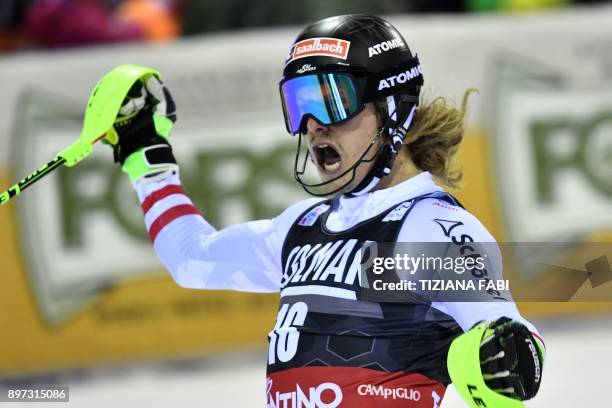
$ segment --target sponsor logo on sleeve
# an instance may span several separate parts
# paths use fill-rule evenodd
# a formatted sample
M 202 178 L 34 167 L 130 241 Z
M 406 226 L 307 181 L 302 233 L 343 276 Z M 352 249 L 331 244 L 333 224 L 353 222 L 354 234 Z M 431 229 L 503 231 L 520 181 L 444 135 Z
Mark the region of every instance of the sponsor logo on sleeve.
M 458 207 L 456 207 L 446 203 L 446 202 L 439 200 L 432 202 L 432 205 L 438 207 L 451 211 L 456 212 L 458 211 Z
M 383 218 L 382 222 L 396 221 L 400 221 L 406 213 L 412 206 L 415 200 L 411 200 L 404 202 L 399 205 Z
M 463 222 L 443 219 L 433 219 L 433 221 L 443 230 L 444 236 L 450 238 L 451 242 L 457 247 L 460 254 L 464 257 L 470 257 L 475 259 L 487 257 L 487 254 L 481 254 L 482 246 L 474 240 L 472 236 L 464 232 L 462 228 L 455 230 L 465 225 Z M 500 291 L 506 289 L 503 287 L 497 287 L 489 275 L 489 271 L 485 268 L 475 267 L 469 271 L 474 278 L 479 279 L 479 288 L 484 288 L 488 294 L 492 296 L 493 299 L 507 301 L 502 295 Z
M 400 38 L 394 38 L 394 39 L 382 42 L 369 47 L 368 51 L 369 53 L 369 58 L 397 48 L 405 46 L 404 41 Z
M 440 219 L 434 219 L 433 221 L 439 225 L 443 232 L 446 237 L 451 237 L 452 230 L 456 228 L 456 227 L 464 225 L 463 222 L 457 221 L 448 220 Z M 469 237 L 472 241 L 471 242 L 474 240 Z
M 302 217 L 298 223 L 299 226 L 313 226 L 316 221 L 321 214 L 325 212 L 329 209 L 329 205 L 323 204 L 311 209 L 307 214 Z
M 288 56 L 287 63 L 291 62 L 296 59 L 313 56 L 325 56 L 337 58 L 344 60 L 347 58 L 350 45 L 349 41 L 334 38 L 322 37 L 318 37 L 300 41 L 293 45 Z

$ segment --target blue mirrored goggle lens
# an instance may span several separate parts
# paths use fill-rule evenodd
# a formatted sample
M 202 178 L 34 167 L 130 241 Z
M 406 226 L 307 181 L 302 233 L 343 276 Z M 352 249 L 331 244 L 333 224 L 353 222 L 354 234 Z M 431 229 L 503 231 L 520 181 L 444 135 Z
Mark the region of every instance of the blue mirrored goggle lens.
M 322 73 L 309 75 L 293 78 L 284 82 L 281 86 L 281 93 L 285 118 L 288 130 L 293 134 L 299 132 L 303 119 L 307 115 L 311 115 L 324 125 L 331 125 L 349 119 L 361 110 L 359 94 L 353 77 L 347 74 L 337 73 Z

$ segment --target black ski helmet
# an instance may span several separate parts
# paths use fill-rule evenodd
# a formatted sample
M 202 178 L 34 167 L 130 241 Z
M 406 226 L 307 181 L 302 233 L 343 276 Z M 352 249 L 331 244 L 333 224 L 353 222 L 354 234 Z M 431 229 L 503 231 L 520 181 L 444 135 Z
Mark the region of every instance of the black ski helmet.
M 395 157 L 400 148 L 416 107 L 423 82 L 422 72 L 418 58 L 413 54 L 400 32 L 387 21 L 379 17 L 367 15 L 341 15 L 320 20 L 306 27 L 292 43 L 287 56 L 281 80 L 281 94 L 287 127 L 290 133 L 297 133 L 290 130 L 282 87 L 283 83 L 300 76 L 311 75 L 327 72 L 349 73 L 356 81 L 359 90 L 360 112 L 367 102 L 387 102 L 387 109 L 382 114 L 383 127 L 380 134 L 388 134 L 385 145 L 376 158 L 376 163 L 369 175 L 349 194 L 358 195 L 371 190 L 385 174 L 390 173 Z M 301 180 L 296 157 L 295 175 L 297 181 L 310 193 L 316 195 L 327 195 L 332 193 L 315 194 L 306 187 L 318 187 L 327 183 L 308 185 Z M 354 168 L 362 162 L 366 152 L 361 159 L 352 167 L 329 183 L 342 177 L 352 170 L 354 179 Z M 299 129 L 300 137 L 304 133 L 306 117 L 302 117 Z M 334 192 L 338 191 L 350 183 L 352 178 L 347 184 Z

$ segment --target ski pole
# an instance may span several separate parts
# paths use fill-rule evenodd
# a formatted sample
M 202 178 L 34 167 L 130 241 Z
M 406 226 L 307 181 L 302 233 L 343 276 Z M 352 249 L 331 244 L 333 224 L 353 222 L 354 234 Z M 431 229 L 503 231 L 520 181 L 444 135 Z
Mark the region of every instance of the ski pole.
M 94 144 L 105 137 L 107 133 L 112 127 L 123 102 L 129 91 L 136 81 L 147 78 L 152 75 L 160 76 L 159 72 L 151 68 L 130 64 L 124 64 L 116 67 L 103 76 L 97 83 L 90 96 L 84 116 L 83 127 L 80 137 L 71 145 L 57 154 L 55 158 L 0 194 L 0 206 L 5 204 L 26 189 L 62 165 L 72 167 L 90 155 Z

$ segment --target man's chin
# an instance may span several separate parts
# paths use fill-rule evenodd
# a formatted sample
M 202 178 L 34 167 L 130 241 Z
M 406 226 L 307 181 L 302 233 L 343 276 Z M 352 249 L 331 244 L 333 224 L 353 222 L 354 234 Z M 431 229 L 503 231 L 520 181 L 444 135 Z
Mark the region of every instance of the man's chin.
M 325 190 L 330 194 L 344 194 L 348 193 L 354 189 L 357 185 L 356 180 L 351 180 L 352 176 L 352 172 L 350 172 L 342 177 L 336 180 L 331 182 L 325 186 Z M 332 176 L 325 174 L 320 173 L 320 177 L 322 182 L 326 183 L 338 176 L 337 174 Z M 342 174 L 339 171 L 338 174 Z

